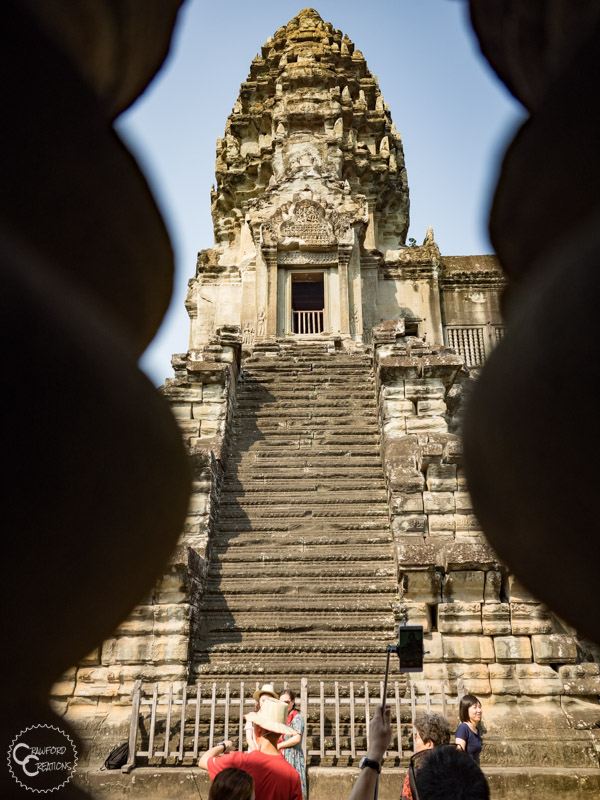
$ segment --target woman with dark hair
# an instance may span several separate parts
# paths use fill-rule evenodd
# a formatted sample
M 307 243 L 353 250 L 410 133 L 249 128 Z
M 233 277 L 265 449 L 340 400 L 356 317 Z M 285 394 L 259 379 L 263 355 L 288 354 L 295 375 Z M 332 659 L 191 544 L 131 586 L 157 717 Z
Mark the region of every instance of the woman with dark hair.
M 212 782 L 209 794 L 209 800 L 255 800 L 254 781 L 251 775 L 245 771 L 237 768 L 226 768 L 217 774 Z
M 478 765 L 482 746 L 481 735 L 478 727 L 482 717 L 482 708 L 480 700 L 474 695 L 470 694 L 466 694 L 461 698 L 459 706 L 459 715 L 460 723 L 455 734 L 455 743 L 470 756 Z
M 285 689 L 280 695 L 279 699 L 287 704 L 288 708 L 288 713 L 286 724 L 292 727 L 297 733 L 292 736 L 281 736 L 277 746 L 280 753 L 298 772 L 301 780 L 303 799 L 307 796 L 305 761 L 302 746 L 302 737 L 304 730 L 304 721 L 301 715 L 295 707 L 295 693 L 289 689 Z

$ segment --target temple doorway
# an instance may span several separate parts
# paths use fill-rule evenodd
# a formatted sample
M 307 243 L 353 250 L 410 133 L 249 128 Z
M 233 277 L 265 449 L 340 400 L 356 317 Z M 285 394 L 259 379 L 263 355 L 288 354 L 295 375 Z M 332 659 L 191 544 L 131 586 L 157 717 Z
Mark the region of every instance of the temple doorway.
M 323 333 L 325 329 L 325 296 L 324 275 L 323 271 L 312 271 L 308 272 L 295 272 L 291 274 L 291 307 L 290 332 L 297 335 L 311 335 Z

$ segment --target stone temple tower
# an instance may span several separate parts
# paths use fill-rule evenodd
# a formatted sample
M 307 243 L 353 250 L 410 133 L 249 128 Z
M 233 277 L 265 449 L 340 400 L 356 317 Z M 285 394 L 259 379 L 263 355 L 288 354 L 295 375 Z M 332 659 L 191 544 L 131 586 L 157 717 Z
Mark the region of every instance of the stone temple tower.
M 375 318 L 377 267 L 376 252 L 396 251 L 404 246 L 409 220 L 409 200 L 402 144 L 378 85 L 361 52 L 312 9 L 306 9 L 268 39 L 253 64 L 225 127 L 225 136 L 217 140 L 216 187 L 211 196 L 216 246 L 200 253 L 196 278 L 191 282 L 187 305 L 192 321 L 191 348 L 200 347 L 220 324 L 240 325 L 246 342 L 293 334 L 335 334 L 360 341 L 367 339 Z
M 156 587 L 119 629 L 55 688 L 56 702 L 82 733 L 93 760 L 106 755 L 106 743 L 122 741 L 131 717 L 131 692 L 170 704 L 174 697 L 213 698 L 196 715 L 195 749 L 214 740 L 216 719 L 236 727 L 258 681 L 301 688 L 308 715 L 307 755 L 312 766 L 353 764 L 365 741 L 364 715 L 378 692 L 385 665 L 385 645 L 394 641 L 399 620 L 423 626 L 426 650 L 422 673 L 393 677 L 396 767 L 411 748 L 411 704 L 430 698 L 456 722 L 456 697 L 466 690 L 482 698 L 487 729 L 484 760 L 500 796 L 542 798 L 599 789 L 600 670 L 592 648 L 516 581 L 489 546 L 473 511 L 462 465 L 460 430 L 463 400 L 493 346 L 504 333 L 499 297 L 505 282 L 495 256 L 442 256 L 430 228 L 420 246 L 407 246 L 409 199 L 402 144 L 375 78 L 351 40 L 307 8 L 269 38 L 253 62 L 216 149 L 216 186 L 211 193 L 215 246 L 200 252 L 186 302 L 192 325 L 188 352 L 173 356 L 174 375 L 163 387 L 190 453 L 195 477 L 188 516 L 177 548 Z M 185 753 L 189 726 L 182 699 L 179 751 Z M 569 773 L 568 783 L 556 783 L 555 767 Z M 355 726 L 349 718 L 360 705 L 364 718 Z

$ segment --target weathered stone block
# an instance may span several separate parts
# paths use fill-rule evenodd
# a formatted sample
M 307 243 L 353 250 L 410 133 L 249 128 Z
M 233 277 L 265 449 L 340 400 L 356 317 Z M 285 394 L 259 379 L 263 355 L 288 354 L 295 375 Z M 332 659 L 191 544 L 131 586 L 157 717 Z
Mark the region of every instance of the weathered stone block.
M 421 400 L 417 401 L 417 412 L 418 416 L 443 416 L 447 411 L 446 403 L 441 399 L 429 399 L 427 400 Z
M 482 607 L 482 632 L 487 635 L 511 635 L 510 610 L 508 604 L 498 603 L 489 604 L 485 603 Z
M 423 493 L 424 509 L 426 513 L 440 514 L 455 513 L 455 505 L 454 494 L 450 492 L 433 492 L 425 491 Z
M 448 431 L 447 421 L 442 417 L 435 416 L 417 416 L 413 417 L 406 417 L 406 433 L 424 432 L 441 433 Z
M 502 576 L 501 571 L 491 570 L 485 573 L 484 594 L 484 602 L 487 604 L 501 602 Z
M 531 638 L 533 648 L 534 660 L 541 664 L 556 664 L 575 663 L 577 660 L 577 647 L 575 638 L 567 634 L 551 634 L 547 635 L 533 635 Z
M 397 548 L 397 562 L 401 572 L 408 569 L 413 568 L 421 570 L 428 568 L 432 571 L 435 571 L 436 561 L 436 549 L 432 546 L 422 542 L 416 543 L 404 543 Z
M 456 491 L 468 491 L 468 486 L 466 474 L 464 468 L 458 465 L 456 474 L 457 484 Z
M 392 417 L 384 421 L 382 425 L 382 433 L 384 437 L 393 438 L 400 438 L 405 436 L 407 432 L 406 423 L 406 418 L 402 417 Z
M 519 682 L 515 675 L 515 665 L 508 664 L 493 663 L 489 665 L 489 670 L 491 689 L 492 693 L 496 695 L 511 695 L 516 696 L 520 695 L 520 689 Z
M 399 381 L 392 381 L 381 386 L 380 392 L 380 396 L 384 398 L 398 398 L 405 399 L 405 385 L 403 380 Z
M 433 378 L 427 379 L 409 379 L 405 380 L 405 397 L 413 401 L 439 399 L 443 400 L 445 396 L 445 388 L 442 380 Z
M 438 606 L 438 629 L 440 633 L 463 633 L 467 634 L 472 633 L 478 634 L 482 633 L 482 626 L 481 607 L 480 603 L 440 603 Z
M 461 571 L 453 571 L 447 573 L 443 584 L 443 598 L 445 602 L 465 602 L 470 603 L 474 602 L 483 603 L 483 595 L 485 575 L 484 572 L 477 570 L 463 570 Z
M 465 570 L 481 570 L 500 569 L 500 563 L 498 558 L 489 546 L 484 540 L 475 544 L 457 543 L 444 551 L 444 566 L 447 572 Z
M 195 493 L 190 496 L 188 511 L 188 515 L 204 515 L 209 513 L 210 505 L 210 496 L 205 493 Z
M 440 601 L 441 597 L 441 574 L 433 570 L 428 571 L 408 571 L 403 573 L 404 599 L 411 602 L 422 602 L 434 604 Z
M 600 695 L 600 665 L 591 662 L 578 664 L 560 666 L 558 670 L 558 674 L 563 686 L 563 692 L 568 695 Z
M 170 404 L 171 411 L 174 417 L 178 420 L 184 421 L 188 420 L 193 419 L 192 410 L 192 406 L 190 402 L 182 403 L 178 402 L 176 403 L 174 402 Z
M 414 512 L 423 513 L 423 498 L 421 492 L 403 493 L 394 492 L 393 495 L 391 505 L 391 509 L 393 513 L 409 513 Z
M 202 392 L 202 400 L 206 403 L 211 403 L 224 401 L 226 394 L 226 388 L 218 382 L 214 384 L 204 384 Z
M 454 494 L 457 513 L 466 514 L 473 512 L 471 497 L 468 492 L 455 492 Z
M 453 635 L 445 635 L 443 639 L 444 661 L 451 662 L 463 662 L 470 663 L 491 662 L 495 661 L 494 644 L 492 638 L 484 636 L 472 635 L 457 636 Z
M 424 662 L 439 662 L 443 661 L 443 654 L 442 635 L 438 632 L 431 632 L 424 635 Z
M 100 649 L 101 648 L 97 647 L 84 657 L 80 660 L 80 664 L 85 666 L 92 665 L 96 665 L 100 663 Z
M 539 696 L 558 695 L 562 693 L 562 683 L 557 673 L 550 667 L 537 664 L 515 664 L 514 668 L 516 677 L 519 683 L 520 690 L 522 695 Z
M 429 608 L 427 604 L 422 602 L 402 602 L 398 608 L 398 618 L 407 620 L 406 624 L 413 625 L 422 625 L 425 634 L 431 632 L 431 621 Z
M 189 605 L 187 604 L 169 605 L 163 604 L 154 606 L 154 634 L 161 636 L 171 636 L 175 634 L 183 635 L 187 637 L 189 635 L 191 610 Z
M 102 664 L 106 665 L 111 664 L 134 664 L 152 660 L 152 637 L 148 636 L 125 636 L 123 637 L 106 639 L 102 647 Z
M 496 660 L 501 663 L 531 662 L 532 657 L 531 640 L 527 637 L 503 636 L 498 636 L 493 639 L 496 656 Z
M 416 412 L 415 406 L 410 400 L 393 398 L 394 399 L 390 398 L 383 400 L 380 406 L 382 419 L 386 420 L 399 417 L 415 416 Z
M 458 530 L 467 531 L 481 531 L 481 526 L 477 518 L 473 514 L 457 513 L 456 516 L 456 526 Z
M 488 664 L 465 664 L 447 663 L 447 670 L 450 692 L 454 694 L 457 692 L 459 678 L 462 679 L 465 690 L 478 696 L 485 696 L 491 694 L 491 688 L 489 674 L 489 668 Z
M 392 520 L 392 533 L 396 536 L 411 532 L 412 533 L 424 534 L 427 529 L 427 516 L 420 514 L 396 514 Z
M 432 492 L 453 492 L 457 490 L 457 465 L 444 465 L 431 463 L 427 468 L 426 479 L 427 489 Z
M 516 603 L 510 602 L 512 634 L 515 635 L 547 634 L 552 632 L 553 626 L 550 612 L 545 606 L 528 603 Z
M 456 531 L 456 519 L 454 514 L 428 514 L 428 526 L 430 531 L 437 531 L 441 530 L 446 531 Z
M 157 636 L 152 640 L 151 660 L 155 662 L 175 662 L 184 663 L 187 661 L 189 653 L 189 638 L 185 635 L 171 635 L 165 637 Z
M 531 594 L 518 580 L 514 575 L 509 575 L 507 578 L 507 594 L 509 602 L 518 603 L 532 603 L 539 604 L 540 601 Z

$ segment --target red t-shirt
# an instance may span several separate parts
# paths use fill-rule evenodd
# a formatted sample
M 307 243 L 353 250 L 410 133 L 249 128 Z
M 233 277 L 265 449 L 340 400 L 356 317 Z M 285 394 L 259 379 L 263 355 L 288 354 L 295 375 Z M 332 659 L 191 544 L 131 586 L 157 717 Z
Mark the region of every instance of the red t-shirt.
M 210 758 L 207 763 L 208 772 L 212 781 L 220 771 L 230 767 L 234 767 L 244 770 L 254 778 L 256 800 L 302 800 L 302 794 L 300 778 L 298 772 L 284 759 L 278 755 L 269 755 L 257 750 L 247 753 L 237 751 L 220 756 Z

